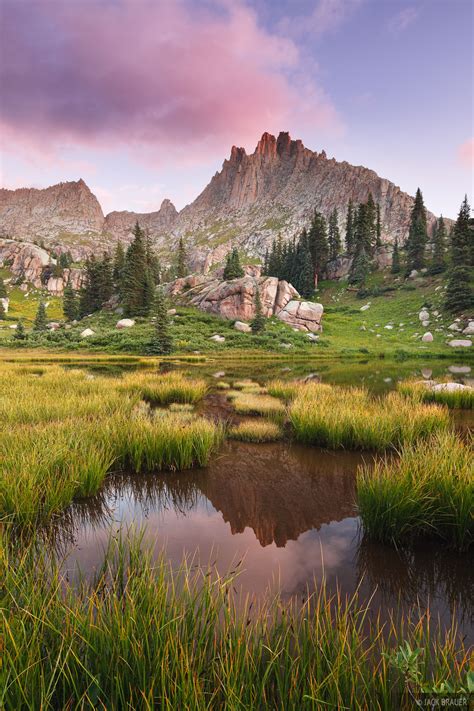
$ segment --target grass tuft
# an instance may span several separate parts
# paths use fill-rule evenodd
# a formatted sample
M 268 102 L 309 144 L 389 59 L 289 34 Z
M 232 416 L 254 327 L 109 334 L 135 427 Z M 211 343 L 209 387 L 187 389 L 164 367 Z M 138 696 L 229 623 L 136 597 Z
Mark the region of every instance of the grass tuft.
M 248 442 L 267 442 L 276 441 L 282 438 L 283 434 L 282 428 L 276 423 L 265 420 L 250 419 L 241 422 L 237 425 L 231 427 L 228 433 L 230 438 Z
M 472 409 L 474 406 L 474 388 L 466 388 L 455 390 L 449 390 L 449 382 L 442 382 L 438 383 L 434 386 L 430 383 L 422 381 L 404 381 L 398 385 L 398 391 L 405 396 L 413 398 L 415 401 L 441 404 L 454 409 Z

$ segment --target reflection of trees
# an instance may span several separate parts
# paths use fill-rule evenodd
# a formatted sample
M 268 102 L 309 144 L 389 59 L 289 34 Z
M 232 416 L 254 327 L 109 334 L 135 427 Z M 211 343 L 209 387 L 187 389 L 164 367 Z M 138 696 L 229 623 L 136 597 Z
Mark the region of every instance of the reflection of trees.
M 387 546 L 362 540 L 358 549 L 357 570 L 359 579 L 363 577 L 370 590 L 377 588 L 380 593 L 383 607 L 395 607 L 399 601 L 404 606 L 426 605 L 440 599 L 447 602 L 451 616 L 455 615 L 462 624 L 470 624 L 474 623 L 474 568 L 468 564 L 468 555 L 456 555 L 452 551 L 441 548 L 439 543 L 429 544 L 397 550 Z

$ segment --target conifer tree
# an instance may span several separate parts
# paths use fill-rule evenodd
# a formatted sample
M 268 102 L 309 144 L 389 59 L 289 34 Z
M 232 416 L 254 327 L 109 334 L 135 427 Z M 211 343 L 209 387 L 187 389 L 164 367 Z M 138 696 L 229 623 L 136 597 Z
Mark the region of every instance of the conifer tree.
M 98 301 L 97 308 L 101 308 L 111 297 L 113 293 L 113 267 L 110 255 L 105 251 L 101 261 L 97 263 L 97 283 Z
M 348 205 L 347 215 L 346 220 L 345 247 L 348 254 L 353 254 L 355 238 L 354 232 L 354 208 L 352 199 L 350 199 Z
M 176 274 L 178 278 L 182 278 L 186 276 L 188 272 L 187 267 L 187 257 L 183 239 L 184 238 L 180 237 L 178 245 Z
M 447 236 L 446 229 L 443 217 L 441 216 L 438 222 L 433 238 L 433 249 L 432 260 L 429 269 L 429 273 L 433 275 L 440 274 L 446 270 L 446 246 Z
M 153 355 L 166 355 L 172 352 L 172 338 L 169 329 L 169 319 L 167 313 L 165 297 L 161 288 L 158 288 L 155 296 L 153 311 L 155 317 L 154 328 L 154 334 L 147 348 L 147 353 Z
M 18 322 L 17 327 L 14 332 L 13 337 L 16 341 L 17 340 L 21 341 L 26 340 L 27 337 L 24 326 L 23 321 L 20 319 Z
M 0 298 L 7 298 L 7 293 L 5 285 L 3 280 L 1 276 L 0 277 Z
M 363 247 L 367 255 L 371 255 L 373 246 L 372 241 L 371 222 L 371 218 L 367 203 L 360 203 L 358 206 L 354 223 L 354 241 L 352 253 L 356 256 Z
M 0 300 L 0 320 L 4 320 L 6 316 L 5 310 L 2 302 Z
M 360 287 L 364 285 L 370 270 L 370 261 L 364 246 L 363 245 L 354 258 L 349 276 L 349 283 Z
M 380 206 L 377 202 L 376 211 L 376 246 L 377 248 L 382 246 L 381 233 L 381 223 Z
M 154 293 L 153 279 L 147 264 L 146 252 L 146 248 L 143 231 L 137 222 L 134 229 L 134 239 L 128 248 L 126 254 L 123 284 L 123 303 L 125 316 L 147 316 L 153 303 Z
M 329 250 L 327 238 L 327 226 L 326 221 L 323 215 L 317 211 L 315 211 L 308 235 L 308 245 L 311 256 L 313 267 L 313 288 L 317 284 L 317 280 L 321 277 L 326 268 L 329 254 Z
M 427 241 L 427 229 L 426 212 L 421 191 L 418 187 L 411 215 L 408 240 L 406 245 L 407 257 L 407 271 L 418 270 L 425 266 L 425 249 Z
M 228 253 L 226 260 L 226 264 L 224 270 L 223 276 L 224 280 L 230 280 L 240 278 L 244 276 L 244 271 L 240 263 L 240 259 L 239 254 L 237 248 L 233 248 L 231 252 Z
M 63 301 L 63 313 L 67 321 L 73 321 L 78 319 L 79 315 L 79 305 L 77 297 L 69 281 L 64 288 Z
M 400 257 L 398 242 L 398 238 L 396 238 L 394 244 L 392 256 L 392 260 L 391 271 L 392 274 L 399 274 L 401 270 Z
M 262 305 L 259 288 L 257 283 L 256 287 L 255 300 L 255 315 L 251 323 L 251 328 L 253 333 L 259 333 L 264 331 L 266 324 L 266 320 L 262 310 Z
M 47 321 L 46 308 L 44 302 L 40 301 L 35 318 L 33 326 L 33 331 L 38 332 L 42 332 L 47 330 Z
M 471 254 L 470 235 L 470 207 L 466 196 L 461 206 L 459 214 L 450 236 L 450 248 L 451 266 L 448 278 L 445 301 L 446 308 L 453 313 L 466 313 L 474 307 L 474 300 L 472 286 L 472 268 L 469 267 Z
M 368 241 L 366 245 L 367 253 L 371 255 L 376 245 L 377 227 L 377 209 L 371 192 L 369 192 L 368 198 L 366 204 L 366 215 L 368 235 Z
M 149 270 L 155 286 L 159 285 L 161 281 L 161 265 L 158 257 L 155 251 L 154 251 L 149 232 L 147 229 L 146 236 L 146 255 L 147 265 Z
M 123 278 L 125 266 L 125 253 L 122 242 L 119 240 L 117 243 L 114 256 L 113 269 L 113 280 L 115 287 L 117 291 L 120 296 L 122 295 L 122 288 Z
M 334 260 L 339 254 L 341 250 L 341 241 L 338 223 L 338 211 L 335 207 L 330 216 L 328 226 L 328 236 L 329 258 L 330 260 Z

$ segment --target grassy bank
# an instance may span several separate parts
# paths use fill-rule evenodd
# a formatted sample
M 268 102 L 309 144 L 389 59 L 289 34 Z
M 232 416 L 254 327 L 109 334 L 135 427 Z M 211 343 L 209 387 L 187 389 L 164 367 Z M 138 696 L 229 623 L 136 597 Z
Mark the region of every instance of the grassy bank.
M 223 437 L 222 428 L 201 417 L 189 418 L 189 413 L 163 411 L 153 412 L 145 402 L 146 398 L 161 403 L 197 401 L 206 393 L 204 381 L 188 379 L 180 374 L 130 373 L 120 377 L 93 376 L 79 369 L 64 370 L 58 366 L 18 366 L 3 363 L 0 367 L 0 420 L 4 425 L 0 434 L 1 485 L 0 490 L 0 513 L 20 523 L 28 523 L 49 518 L 69 504 L 75 498 L 96 493 L 108 471 L 127 468 L 135 471 L 169 469 L 174 470 L 204 465 Z
M 430 383 L 418 381 L 404 381 L 398 385 L 399 392 L 420 402 L 428 402 L 441 404 L 454 409 L 470 409 L 474 408 L 474 389 L 466 389 L 450 390 L 448 383 L 438 383 L 435 391 Z
M 362 468 L 358 475 L 357 490 L 358 505 L 365 533 L 370 539 L 392 544 L 402 544 L 423 537 L 436 537 L 446 541 L 459 550 L 467 550 L 474 542 L 474 479 L 472 469 L 473 453 L 471 447 L 454 434 L 442 433 L 427 441 L 410 444 L 402 449 L 400 458 L 377 462 L 369 468 Z
M 296 390 L 292 393 L 278 385 L 270 387 L 270 392 L 280 392 L 288 397 L 295 396 L 289 407 L 289 418 L 296 437 L 300 442 L 336 449 L 342 448 L 351 449 L 384 450 L 425 437 L 435 432 L 445 430 L 449 427 L 449 416 L 446 410 L 435 405 L 413 402 L 395 392 L 389 393 L 386 397 L 374 398 L 363 388 L 339 388 L 328 385 L 307 383 L 304 387 L 296 386 Z
M 444 688 L 467 696 L 468 651 L 454 629 L 434 632 L 429 614 L 425 610 L 399 623 L 383 624 L 370 614 L 369 607 L 358 598 L 330 597 L 323 585 L 302 603 L 284 606 L 274 598 L 253 609 L 249 603 L 237 612 L 233 600 L 234 576 L 219 579 L 210 571 L 191 572 L 186 566 L 173 574 L 164 559 L 152 562 L 133 540 L 129 551 L 120 543 L 110 551 L 96 582 L 74 591 L 57 566 L 29 548 L 22 552 L 4 540 L 0 550 L 0 571 L 3 583 L 0 593 L 0 615 L 4 647 L 0 691 L 0 705 L 5 711 L 76 708 L 139 709 L 278 709 L 377 709 L 389 711 L 411 703 L 413 696 L 424 690 L 433 694 Z

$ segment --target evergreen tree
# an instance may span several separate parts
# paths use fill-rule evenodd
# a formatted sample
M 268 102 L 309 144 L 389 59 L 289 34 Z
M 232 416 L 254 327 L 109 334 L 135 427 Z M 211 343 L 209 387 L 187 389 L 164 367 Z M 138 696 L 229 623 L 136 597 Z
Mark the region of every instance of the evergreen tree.
M 169 329 L 169 321 L 166 307 L 166 303 L 162 289 L 160 287 L 156 292 L 153 309 L 155 319 L 153 336 L 147 348 L 147 353 L 153 355 L 166 355 L 172 352 L 172 338 Z
M 224 280 L 230 280 L 240 278 L 244 276 L 244 271 L 240 263 L 240 259 L 239 254 L 237 248 L 233 248 L 231 252 L 228 253 L 226 260 L 226 264 L 224 270 L 223 276 Z
M 119 240 L 117 243 L 114 256 L 113 269 L 113 280 L 115 287 L 117 291 L 120 296 L 122 295 L 122 290 L 123 278 L 125 266 L 125 253 L 122 242 Z
M 380 206 L 377 202 L 376 219 L 376 246 L 377 248 L 382 246 L 381 233 L 381 223 Z
M 33 326 L 33 331 L 38 332 L 42 332 L 47 330 L 47 321 L 46 308 L 44 302 L 40 301 L 37 312 L 35 318 Z
M 176 274 L 178 278 L 183 278 L 188 274 L 187 265 L 187 257 L 185 248 L 183 238 L 181 237 L 178 244 L 177 261 Z
M 13 337 L 15 340 L 19 340 L 21 341 L 26 340 L 27 337 L 24 326 L 23 321 L 20 319 L 18 322 L 16 330 L 14 332 Z
M 262 274 L 267 275 L 269 274 L 269 253 L 268 246 L 265 251 L 265 254 L 262 267 Z
M 392 256 L 392 260 L 391 271 L 392 274 L 399 274 L 401 270 L 400 257 L 399 249 L 398 244 L 398 240 L 396 237 L 394 244 Z
M 354 258 L 349 276 L 349 283 L 360 287 L 364 285 L 370 270 L 370 260 L 363 245 Z
M 152 277 L 155 286 L 159 285 L 161 281 L 161 265 L 158 257 L 154 250 L 152 245 L 150 236 L 147 230 L 146 237 L 146 256 L 148 268 Z
M 307 240 L 302 239 L 297 248 L 296 261 L 298 278 L 296 279 L 297 285 L 297 289 L 303 297 L 309 297 L 314 293 L 315 285 L 313 265 L 309 245 Z
M 470 225 L 470 208 L 466 196 L 461 206 L 459 214 L 450 236 L 450 247 L 451 267 L 448 278 L 445 301 L 446 308 L 453 314 L 467 312 L 474 307 L 474 300 L 472 286 L 472 268 L 469 268 L 471 253 L 471 246 L 469 241 L 471 236 Z
M 63 313 L 67 321 L 73 321 L 78 319 L 79 315 L 79 305 L 77 297 L 69 281 L 64 288 L 63 301 Z
M 110 255 L 106 252 L 104 252 L 102 260 L 97 265 L 97 278 L 98 304 L 98 308 L 101 308 L 111 297 L 113 293 L 113 267 Z
M 367 203 L 359 203 L 354 223 L 354 242 L 352 252 L 356 257 L 363 247 L 367 255 L 372 255 L 372 249 L 371 216 Z
M 0 298 L 7 298 L 7 293 L 5 285 L 1 276 L 0 277 Z
M 432 260 L 429 269 L 429 273 L 433 275 L 439 274 L 445 271 L 446 267 L 446 246 L 447 236 L 446 229 L 443 217 L 441 216 L 438 222 L 433 238 L 433 251 Z
M 327 226 L 326 221 L 323 215 L 317 211 L 315 211 L 308 235 L 308 245 L 312 261 L 313 269 L 313 291 L 318 278 L 322 278 L 321 277 L 326 268 L 329 254 L 329 250 L 327 238 Z
M 369 239 L 366 247 L 368 254 L 372 254 L 374 249 L 376 245 L 377 229 L 377 209 L 371 192 L 369 192 L 368 198 L 366 204 L 366 213 L 367 227 Z
M 329 258 L 330 260 L 334 260 L 339 254 L 341 250 L 341 241 L 338 223 L 338 213 L 337 208 L 334 208 L 329 219 L 328 228 L 328 236 Z
M 135 316 L 146 316 L 149 312 L 153 302 L 154 294 L 154 290 L 153 279 L 147 264 L 146 249 L 144 234 L 137 221 L 133 232 L 134 239 L 128 248 L 126 255 L 122 290 L 123 296 L 124 313 L 126 317 Z
M 94 312 L 100 309 L 102 305 L 101 290 L 100 261 L 99 263 L 93 254 L 86 260 L 81 290 L 79 300 L 79 314 L 81 318 Z
M 352 254 L 354 250 L 355 237 L 354 230 L 354 208 L 352 199 L 349 200 L 346 221 L 345 244 L 347 253 Z
M 4 320 L 6 316 L 5 310 L 2 302 L 0 300 L 0 320 Z
M 264 331 L 266 324 L 266 320 L 263 314 L 262 309 L 262 305 L 259 288 L 257 283 L 255 297 L 255 315 L 251 323 L 252 333 L 259 333 Z
M 61 253 L 58 260 L 58 264 L 61 269 L 65 269 L 69 268 L 73 261 L 71 254 L 68 252 L 63 252 L 65 253 Z
M 411 215 L 408 240 L 406 245 L 407 257 L 407 271 L 418 270 L 425 266 L 425 251 L 427 240 L 427 229 L 426 212 L 421 191 L 418 187 L 416 194 L 415 200 Z

